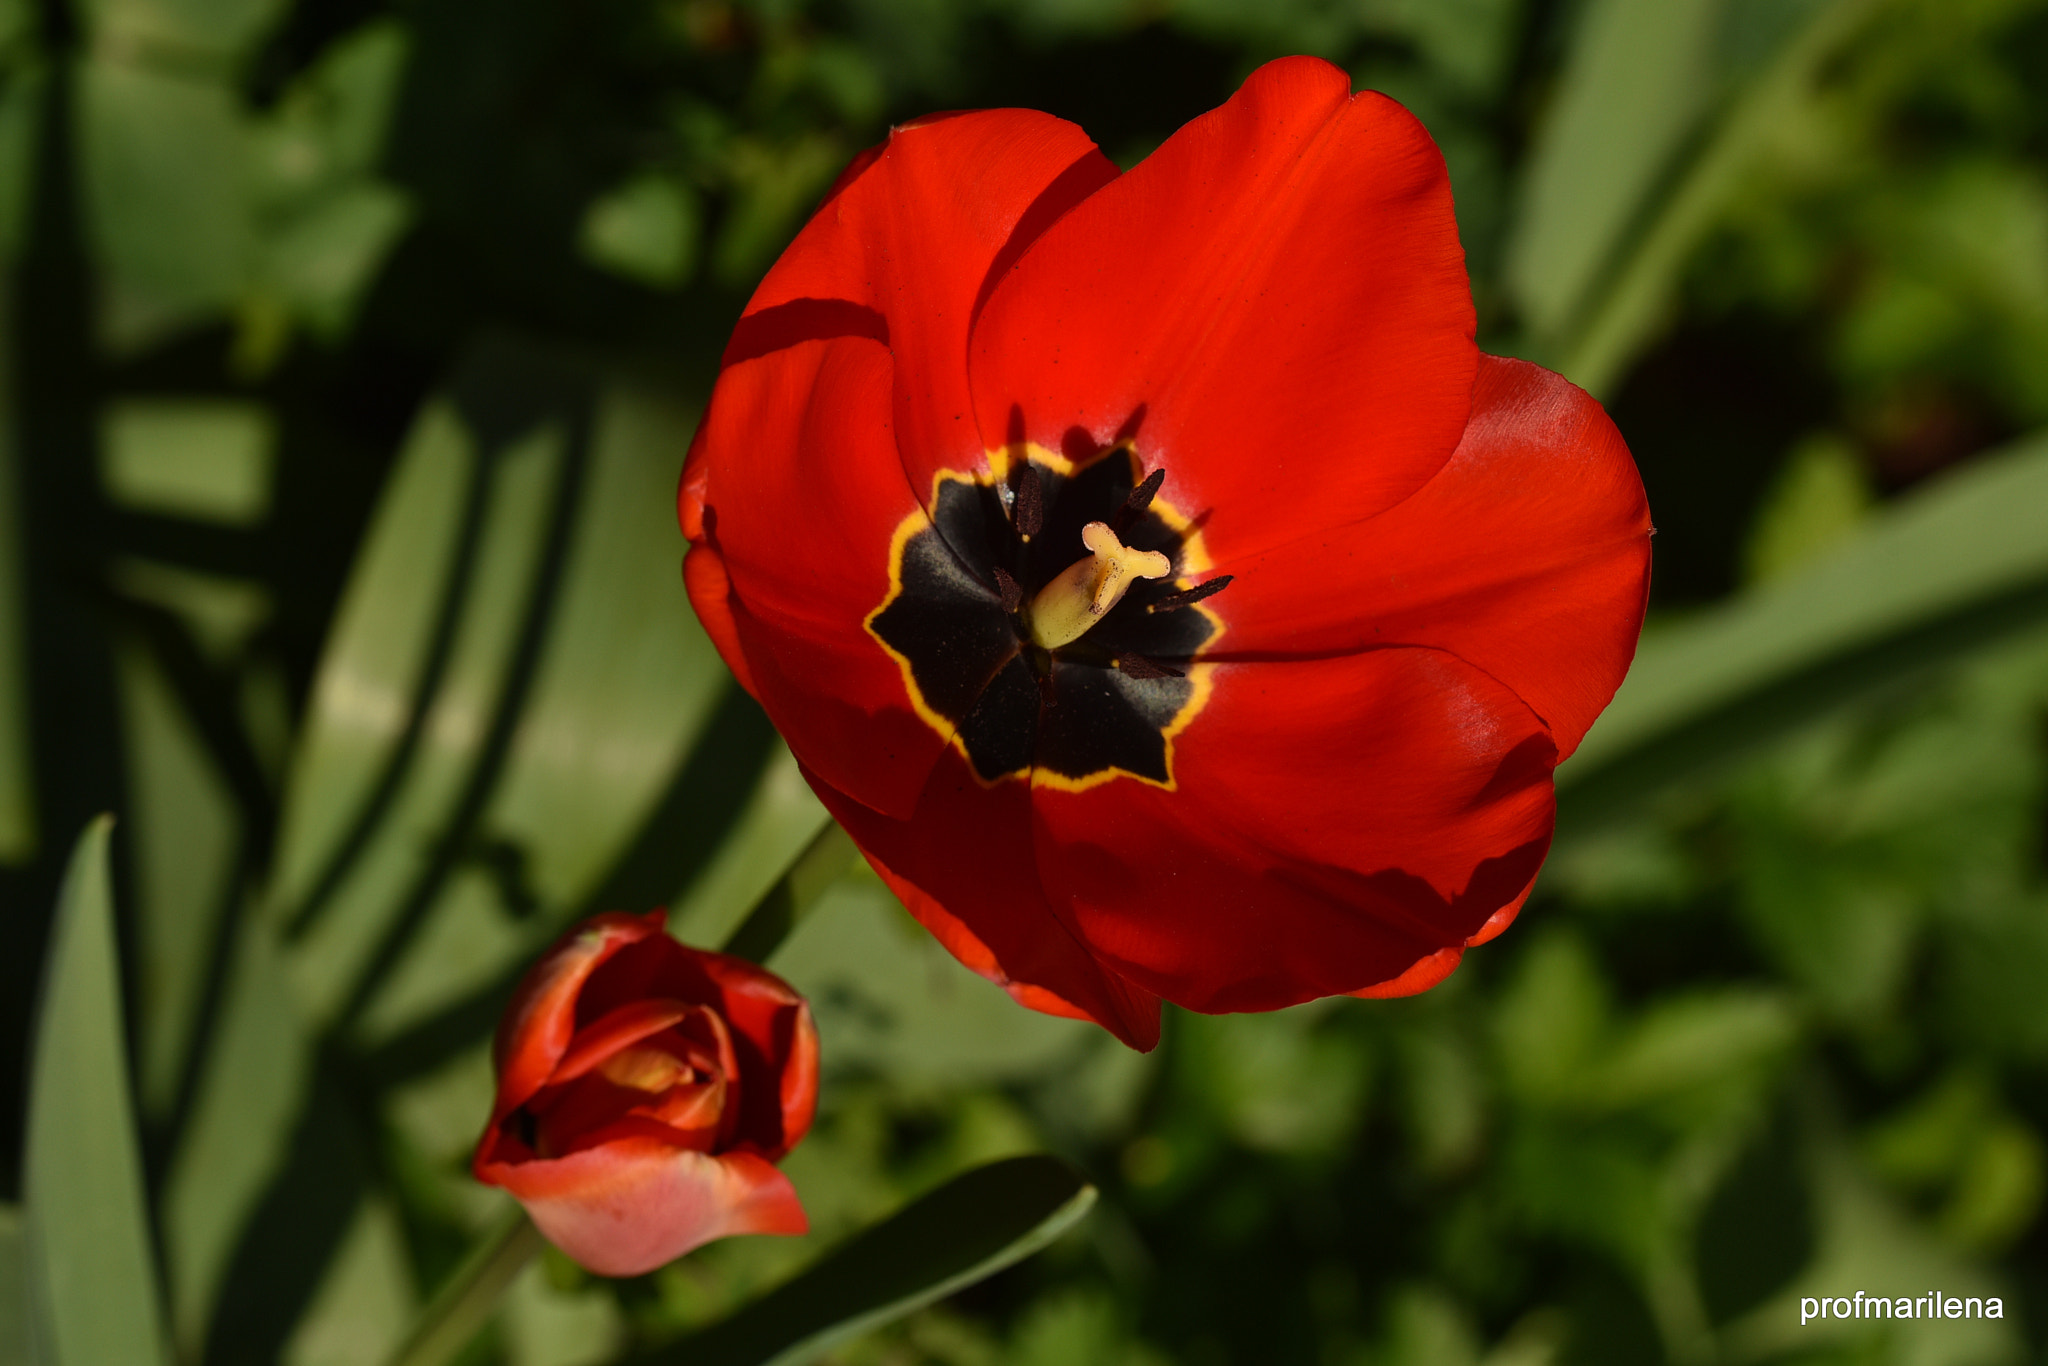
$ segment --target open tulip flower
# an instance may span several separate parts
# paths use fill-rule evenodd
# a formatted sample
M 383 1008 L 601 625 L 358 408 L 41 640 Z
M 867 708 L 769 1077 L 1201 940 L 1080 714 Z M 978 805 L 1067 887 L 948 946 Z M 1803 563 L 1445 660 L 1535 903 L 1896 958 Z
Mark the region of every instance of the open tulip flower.
M 496 1103 L 472 1167 L 477 1178 L 513 1193 L 548 1239 L 589 1270 L 608 1275 L 634 1275 L 653 1269 L 713 1239 L 739 1233 L 803 1234 L 808 1223 L 790 1181 L 773 1165 L 806 1133 L 814 1111 L 818 1077 L 818 1042 L 807 1003 L 779 978 L 741 959 L 689 948 L 666 936 L 660 911 L 641 916 L 602 914 L 569 933 L 528 973 L 501 1023 L 494 1052 L 498 1081 Z
M 1415 118 L 1318 59 L 1275 61 L 1124 175 L 1071 123 L 1022 109 L 938 115 L 902 126 L 850 167 L 747 305 L 686 464 L 679 500 L 692 602 L 730 667 L 780 728 L 814 789 L 909 908 L 955 955 L 1037 1009 L 1094 1019 L 1139 1048 L 1156 1041 L 1160 997 L 1205 1012 L 1268 1010 L 1331 994 L 1396 995 L 1426 989 L 1515 915 L 1546 853 L 1555 816 L 1552 772 L 1611 698 L 1633 654 L 1648 590 L 1648 509 L 1630 455 L 1598 404 L 1556 374 L 1480 353 L 1444 161 Z

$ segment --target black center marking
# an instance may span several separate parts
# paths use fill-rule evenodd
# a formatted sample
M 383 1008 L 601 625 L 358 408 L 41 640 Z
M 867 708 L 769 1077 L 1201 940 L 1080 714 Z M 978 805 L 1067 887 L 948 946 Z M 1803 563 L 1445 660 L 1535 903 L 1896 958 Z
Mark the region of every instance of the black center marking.
M 951 473 L 940 477 L 930 522 L 903 541 L 890 593 L 867 627 L 903 664 L 928 720 L 957 736 L 977 775 L 986 783 L 1037 771 L 1076 783 L 1122 774 L 1171 785 L 1169 733 L 1188 720 L 1203 690 L 1185 670 L 1221 628 L 1179 577 L 1186 569 L 1186 538 L 1148 496 L 1159 489 L 1158 471 L 1140 486 L 1135 452 L 1121 446 L 1067 475 L 1033 462 L 1017 462 L 1004 484 Z M 1072 643 L 1048 652 L 1030 643 L 1022 613 L 1038 589 L 1085 555 L 1080 530 L 1091 521 L 1111 522 L 1126 546 L 1166 554 L 1174 570 L 1165 580 L 1139 580 L 1103 619 Z

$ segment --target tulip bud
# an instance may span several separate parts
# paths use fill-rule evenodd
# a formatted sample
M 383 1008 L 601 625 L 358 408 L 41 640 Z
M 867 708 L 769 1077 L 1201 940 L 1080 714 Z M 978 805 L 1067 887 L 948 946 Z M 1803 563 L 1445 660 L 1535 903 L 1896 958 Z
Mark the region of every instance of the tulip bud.
M 789 1179 L 773 1165 L 807 1132 L 816 1105 L 818 1041 L 807 1002 L 779 978 L 744 960 L 685 947 L 664 933 L 665 912 L 599 915 L 570 932 L 528 972 L 502 1019 L 494 1047 L 498 1096 L 472 1165 L 477 1179 L 511 1192 L 550 1241 L 593 1273 L 626 1277 L 652 1270 L 712 1240 L 738 1233 L 802 1234 L 808 1222 Z

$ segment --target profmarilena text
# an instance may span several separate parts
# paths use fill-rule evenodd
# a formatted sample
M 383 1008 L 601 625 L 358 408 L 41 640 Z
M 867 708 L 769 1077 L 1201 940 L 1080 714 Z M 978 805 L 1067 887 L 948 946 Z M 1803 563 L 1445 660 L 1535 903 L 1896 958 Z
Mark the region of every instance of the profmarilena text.
M 1820 1319 L 1881 1318 L 1908 1319 L 1941 1318 L 2003 1318 L 2002 1300 L 1994 1297 L 1946 1297 L 1940 1291 L 1913 1297 L 1873 1297 L 1859 1290 L 1854 1297 L 1803 1297 L 1800 1302 L 1801 1325 Z

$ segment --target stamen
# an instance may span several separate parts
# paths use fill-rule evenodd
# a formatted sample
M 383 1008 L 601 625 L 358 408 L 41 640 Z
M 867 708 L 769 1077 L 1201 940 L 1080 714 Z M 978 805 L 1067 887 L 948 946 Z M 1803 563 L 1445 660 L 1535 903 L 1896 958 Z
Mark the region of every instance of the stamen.
M 1014 514 L 1014 526 L 1021 540 L 1027 543 L 1041 531 L 1043 520 L 1043 494 L 1036 471 L 1027 463 L 1022 468 L 1022 477 L 1017 489 Z
M 1113 661 L 1114 665 L 1127 676 L 1136 679 L 1155 679 L 1163 677 L 1184 678 L 1184 672 L 1138 655 L 1125 655 Z
M 1165 476 L 1163 467 L 1154 470 L 1135 488 L 1127 498 L 1125 506 L 1135 513 L 1146 510 L 1162 486 Z
M 1192 605 L 1223 590 L 1232 582 L 1233 576 L 1225 574 L 1194 587 L 1166 595 L 1147 605 L 1146 612 L 1151 613 L 1174 610 Z
M 1021 587 L 1013 577 L 1001 566 L 994 566 L 993 571 L 997 581 L 1003 608 L 1006 613 L 1015 613 L 1022 601 L 1023 595 Z
M 1166 475 L 1163 467 L 1155 470 L 1134 488 L 1116 514 L 1112 525 L 1120 534 L 1134 519 L 1143 514 L 1159 491 Z
M 1049 651 L 1074 641 L 1109 612 L 1137 579 L 1162 579 L 1172 572 L 1171 560 L 1161 552 L 1137 550 L 1124 546 L 1106 522 L 1090 522 L 1083 528 L 1082 539 L 1091 556 L 1075 563 L 1039 590 L 1028 609 L 1032 642 Z

